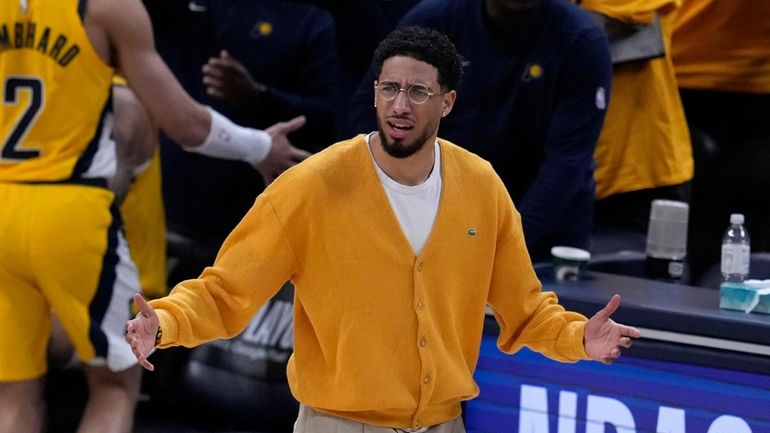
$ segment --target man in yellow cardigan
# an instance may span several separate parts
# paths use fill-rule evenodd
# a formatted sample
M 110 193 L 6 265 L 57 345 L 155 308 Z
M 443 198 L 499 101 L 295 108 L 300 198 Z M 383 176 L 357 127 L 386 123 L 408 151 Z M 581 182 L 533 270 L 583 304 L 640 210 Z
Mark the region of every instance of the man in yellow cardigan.
M 452 110 L 462 66 L 453 44 L 439 32 L 410 26 L 394 31 L 378 46 L 374 58 L 378 131 L 335 144 L 284 173 L 269 186 L 224 243 L 213 266 L 206 268 L 199 278 L 178 284 L 169 296 L 147 303 L 137 295 L 140 313 L 127 324 L 127 340 L 143 367 L 154 369 L 147 357 L 154 347 L 189 346 L 238 334 L 257 310 L 289 279 L 295 284 L 295 351 L 286 368 L 292 392 L 301 404 L 295 432 L 402 431 L 463 432 L 460 403 L 476 396 L 479 390 L 472 376 L 477 362 L 486 306 L 490 305 L 500 326 L 498 345 L 507 354 L 526 346 L 556 360 L 571 362 L 587 358 L 610 363 L 640 332 L 608 318 L 621 302 L 617 295 L 591 320 L 562 308 L 553 293 L 542 293 L 525 246 L 520 219 L 505 188 L 489 163 L 453 144 L 436 138 L 440 120 Z

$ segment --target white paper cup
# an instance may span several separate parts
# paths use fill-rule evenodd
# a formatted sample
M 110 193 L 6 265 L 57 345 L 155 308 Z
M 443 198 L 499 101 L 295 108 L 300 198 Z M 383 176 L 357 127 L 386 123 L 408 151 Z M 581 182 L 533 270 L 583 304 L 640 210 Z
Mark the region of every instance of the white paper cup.
M 579 279 L 580 274 L 591 257 L 590 252 L 578 248 L 563 246 L 556 246 L 551 249 L 555 278 L 558 280 L 573 281 Z

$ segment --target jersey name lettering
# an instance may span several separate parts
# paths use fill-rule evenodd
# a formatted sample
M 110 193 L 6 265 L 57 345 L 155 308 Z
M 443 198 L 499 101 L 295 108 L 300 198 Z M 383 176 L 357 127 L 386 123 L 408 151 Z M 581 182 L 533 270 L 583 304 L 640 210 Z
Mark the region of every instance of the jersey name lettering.
M 80 52 L 80 47 L 76 44 L 68 44 L 68 39 L 66 35 L 62 34 L 53 35 L 50 26 L 39 30 L 36 22 L 17 22 L 11 25 L 4 23 L 0 26 L 0 52 L 15 49 L 32 49 L 49 56 L 61 66 L 66 67 Z

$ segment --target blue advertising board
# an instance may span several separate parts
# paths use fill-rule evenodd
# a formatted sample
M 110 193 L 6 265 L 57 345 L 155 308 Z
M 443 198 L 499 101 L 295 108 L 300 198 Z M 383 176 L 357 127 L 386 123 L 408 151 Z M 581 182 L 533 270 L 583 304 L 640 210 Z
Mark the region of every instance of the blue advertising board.
M 485 334 L 475 378 L 480 388 L 480 397 L 465 403 L 464 416 L 468 433 L 770 433 L 770 372 L 766 376 L 735 371 L 653 360 L 624 355 L 612 365 L 584 361 L 573 364 L 556 362 L 525 349 L 513 355 L 505 355 L 497 349 L 494 336 Z

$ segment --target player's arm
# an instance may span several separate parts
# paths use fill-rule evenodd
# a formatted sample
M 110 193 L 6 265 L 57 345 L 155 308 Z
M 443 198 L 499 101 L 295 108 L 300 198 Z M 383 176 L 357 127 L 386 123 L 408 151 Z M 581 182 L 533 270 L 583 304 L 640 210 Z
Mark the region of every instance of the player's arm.
M 260 164 L 271 162 L 273 166 L 288 166 L 304 158 L 307 154 L 295 148 L 288 141 L 285 135 L 302 126 L 303 120 L 290 122 L 288 127 L 261 131 L 236 125 L 215 111 L 194 101 L 180 85 L 155 49 L 150 21 L 145 9 L 139 0 L 90 0 L 86 22 L 105 34 L 113 53 L 113 64 L 119 67 L 126 77 L 130 86 L 160 128 L 173 140 L 189 150 L 213 157 L 245 161 L 262 171 Z
M 200 145 L 206 139 L 210 127 L 211 117 L 205 107 L 194 101 L 183 89 L 155 50 L 151 25 L 145 9 L 139 0 L 90 0 L 88 6 L 88 22 L 104 31 L 112 50 L 111 59 L 113 66 L 119 67 L 129 84 L 151 116 L 174 141 L 186 147 L 194 147 Z
M 110 180 L 109 185 L 120 201 L 124 198 L 137 171 L 148 164 L 157 145 L 158 140 L 156 127 L 152 123 L 143 107 L 134 94 L 128 87 L 120 84 L 113 84 L 113 111 L 114 115 L 113 134 L 115 141 L 117 153 L 117 172 Z

